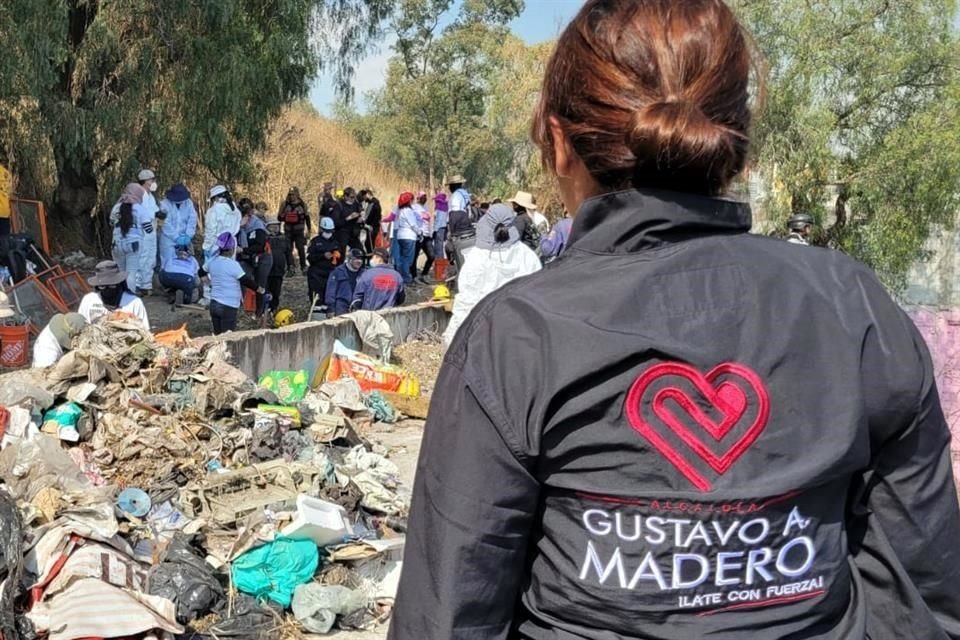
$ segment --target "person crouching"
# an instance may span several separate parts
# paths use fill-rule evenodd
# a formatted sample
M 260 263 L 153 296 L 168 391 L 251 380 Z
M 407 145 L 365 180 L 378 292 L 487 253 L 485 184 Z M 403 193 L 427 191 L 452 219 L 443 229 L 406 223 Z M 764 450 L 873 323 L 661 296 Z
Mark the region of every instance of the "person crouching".
M 354 299 L 350 309 L 355 310 L 359 309 L 375 311 L 402 305 L 405 300 L 405 291 L 403 279 L 399 273 L 390 266 L 390 255 L 386 249 L 375 249 L 371 258 L 370 267 L 359 276 L 354 292 Z
M 170 303 L 175 306 L 195 303 L 199 279 L 199 264 L 192 252 L 192 236 L 182 235 L 176 238 L 174 242 L 174 251 L 172 255 L 164 257 L 159 277 L 160 284 L 167 289 L 170 294 Z

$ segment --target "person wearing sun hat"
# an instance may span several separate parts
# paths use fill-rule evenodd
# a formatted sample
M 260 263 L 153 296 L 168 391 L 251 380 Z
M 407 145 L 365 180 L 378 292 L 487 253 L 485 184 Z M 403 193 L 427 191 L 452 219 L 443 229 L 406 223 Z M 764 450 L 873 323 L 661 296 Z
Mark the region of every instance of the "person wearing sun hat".
M 519 191 L 508 203 L 512 205 L 516 216 L 514 224 L 518 231 L 522 242 L 534 251 L 539 249 L 541 233 L 533 219 L 531 213 L 538 208 L 532 195 L 527 192 Z
M 141 299 L 127 289 L 127 274 L 114 261 L 103 261 L 97 264 L 94 277 L 88 278 L 88 282 L 95 291 L 87 294 L 82 298 L 77 312 L 85 318 L 88 323 L 95 323 L 112 313 L 116 311 L 121 311 L 139 319 L 146 331 L 150 331 L 150 325 L 146 309 Z
M 88 323 L 85 317 L 77 313 L 55 314 L 34 342 L 32 368 L 42 368 L 51 366 L 57 363 L 65 353 L 72 349 L 73 339 L 80 334 L 82 330 Z

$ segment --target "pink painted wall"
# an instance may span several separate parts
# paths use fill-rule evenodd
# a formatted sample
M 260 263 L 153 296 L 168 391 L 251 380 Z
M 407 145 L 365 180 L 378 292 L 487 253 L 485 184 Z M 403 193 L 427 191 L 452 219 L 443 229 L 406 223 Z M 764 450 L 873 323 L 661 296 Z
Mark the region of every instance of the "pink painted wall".
M 960 491 L 960 309 L 942 310 L 924 307 L 911 309 L 910 314 L 926 341 L 934 362 L 938 387 L 944 412 L 953 434 L 952 451 L 955 481 Z

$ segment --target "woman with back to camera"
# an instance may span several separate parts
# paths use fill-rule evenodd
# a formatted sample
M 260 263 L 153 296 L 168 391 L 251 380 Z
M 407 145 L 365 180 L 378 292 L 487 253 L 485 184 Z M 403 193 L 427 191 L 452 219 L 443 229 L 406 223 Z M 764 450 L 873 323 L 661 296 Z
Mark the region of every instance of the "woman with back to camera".
M 950 466 L 949 439 L 927 350 L 913 325 L 866 267 L 836 252 L 750 235 L 750 208 L 723 197 L 747 161 L 752 57 L 742 27 L 721 0 L 589 0 L 561 37 L 548 69 L 532 132 L 575 220 L 566 252 L 541 272 L 507 285 L 478 304 L 450 346 L 434 396 L 417 474 L 402 576 L 390 637 L 394 640 L 525 638 L 540 640 L 845 639 L 960 639 L 960 550 L 960 515 Z

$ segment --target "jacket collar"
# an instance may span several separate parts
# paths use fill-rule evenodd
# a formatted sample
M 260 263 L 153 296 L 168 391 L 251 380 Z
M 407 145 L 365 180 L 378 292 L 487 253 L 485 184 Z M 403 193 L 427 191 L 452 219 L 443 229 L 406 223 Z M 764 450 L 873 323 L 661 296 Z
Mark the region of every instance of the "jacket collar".
M 627 253 L 704 236 L 748 233 L 752 223 L 750 208 L 748 204 L 720 198 L 713 198 L 677 192 L 653 190 L 630 190 L 601 195 L 584 201 L 575 217 L 570 236 L 569 249 L 598 253 Z

